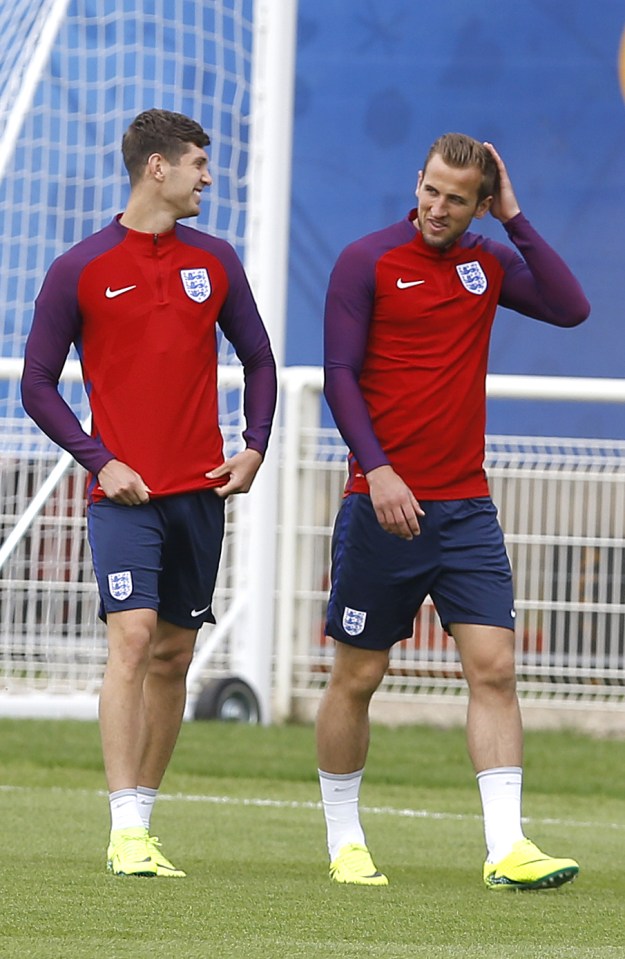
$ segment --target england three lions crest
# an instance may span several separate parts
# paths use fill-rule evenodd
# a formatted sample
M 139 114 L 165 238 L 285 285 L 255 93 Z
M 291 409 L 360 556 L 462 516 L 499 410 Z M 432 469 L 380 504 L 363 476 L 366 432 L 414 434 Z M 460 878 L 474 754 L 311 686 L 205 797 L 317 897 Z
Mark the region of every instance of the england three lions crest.
M 132 594 L 133 588 L 132 572 L 128 571 L 120 571 L 108 575 L 108 584 L 111 597 L 119 601 L 125 600 Z
M 488 284 L 486 276 L 478 260 L 466 263 L 460 264 L 456 266 L 456 270 L 463 285 L 467 291 L 477 295 L 483 294 L 486 290 Z
M 180 270 L 181 277 L 186 294 L 193 301 L 197 303 L 201 303 L 207 300 L 211 293 L 211 285 L 207 270 L 203 268 Z
M 363 632 L 366 623 L 367 613 L 363 611 L 345 607 L 343 612 L 342 623 L 344 629 L 347 634 L 351 636 L 356 636 Z

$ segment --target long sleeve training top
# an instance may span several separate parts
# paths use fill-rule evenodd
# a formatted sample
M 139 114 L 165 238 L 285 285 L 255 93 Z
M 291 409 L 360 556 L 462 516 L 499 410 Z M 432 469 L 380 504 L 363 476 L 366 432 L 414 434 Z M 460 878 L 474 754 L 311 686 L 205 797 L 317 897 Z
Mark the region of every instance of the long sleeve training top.
M 109 460 L 116 458 L 138 471 L 155 497 L 222 485 L 225 480 L 208 480 L 204 474 L 223 462 L 223 442 L 218 420 L 217 359 L 217 324 L 234 347 L 244 369 L 244 443 L 264 455 L 269 438 L 276 401 L 276 369 L 269 341 L 238 256 L 227 242 L 179 224 L 165 234 L 152 235 L 125 229 L 116 217 L 107 227 L 74 246 L 51 264 L 36 302 L 33 323 L 26 347 L 22 389 L 23 406 L 42 430 L 90 472 L 88 490 L 91 501 L 103 497 L 96 475 Z M 88 435 L 58 391 L 59 378 L 72 343 L 77 348 L 92 414 L 92 435 Z
M 369 491 L 365 473 L 389 463 L 419 499 L 455 499 L 488 495 L 488 487 L 483 467 L 486 410 L 485 385 L 491 328 L 498 304 L 555 326 L 573 327 L 588 317 L 590 307 L 580 285 L 558 254 L 540 237 L 521 213 L 503 225 L 517 250 L 467 231 L 446 251 L 429 246 L 413 224 L 417 212 L 413 209 L 405 220 L 353 242 L 340 255 L 331 276 L 326 300 L 324 354 L 325 394 L 336 423 L 350 450 L 346 493 Z

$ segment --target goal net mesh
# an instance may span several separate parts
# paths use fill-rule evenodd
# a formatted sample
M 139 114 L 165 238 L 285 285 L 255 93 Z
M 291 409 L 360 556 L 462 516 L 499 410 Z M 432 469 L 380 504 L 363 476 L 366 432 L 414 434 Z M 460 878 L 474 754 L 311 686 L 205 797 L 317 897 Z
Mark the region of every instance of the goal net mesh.
M 229 240 L 244 256 L 251 87 L 252 0 L 28 0 L 0 4 L 0 233 L 0 289 L 3 374 L 0 380 L 0 512 L 4 542 L 59 459 L 60 453 L 23 414 L 19 398 L 19 371 L 6 360 L 20 361 L 31 322 L 34 302 L 45 273 L 55 256 L 105 225 L 125 206 L 128 188 L 120 150 L 123 132 L 138 112 L 155 106 L 191 115 L 210 133 L 212 188 L 194 225 Z M 0 674 L 4 691 L 92 692 L 99 687 L 106 652 L 104 633 L 97 620 L 97 599 L 84 532 L 84 470 L 71 465 L 27 531 L 0 568 Z M 227 445 L 236 444 L 240 433 L 240 397 L 238 387 L 220 390 L 222 426 Z M 66 380 L 60 389 L 82 419 L 89 413 L 80 382 Z M 227 536 L 215 605 L 226 604 L 232 572 Z M 228 343 L 220 343 L 220 363 L 234 363 Z

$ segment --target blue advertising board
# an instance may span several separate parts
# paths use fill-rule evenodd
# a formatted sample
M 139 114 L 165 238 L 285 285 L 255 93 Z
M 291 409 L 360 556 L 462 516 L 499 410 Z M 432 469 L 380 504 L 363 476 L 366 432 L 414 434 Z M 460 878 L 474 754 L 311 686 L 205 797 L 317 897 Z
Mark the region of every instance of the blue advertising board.
M 625 267 L 619 234 L 625 218 L 625 102 L 623 97 L 625 6 L 616 0 L 526 0 L 525 4 L 504 0 L 384 0 L 300 0 L 294 142 L 287 363 L 319 365 L 322 355 L 322 321 L 325 287 L 336 256 L 350 240 L 402 218 L 413 205 L 417 174 L 430 143 L 441 133 L 457 130 L 494 143 L 504 159 L 524 213 L 573 268 L 592 304 L 591 318 L 578 329 L 563 331 L 500 309 L 493 331 L 490 372 L 566 376 L 621 377 L 625 374 Z M 488 432 L 625 438 L 625 406 L 499 401 L 490 403 Z M 507 242 L 502 226 L 490 218 L 479 222 L 479 230 Z

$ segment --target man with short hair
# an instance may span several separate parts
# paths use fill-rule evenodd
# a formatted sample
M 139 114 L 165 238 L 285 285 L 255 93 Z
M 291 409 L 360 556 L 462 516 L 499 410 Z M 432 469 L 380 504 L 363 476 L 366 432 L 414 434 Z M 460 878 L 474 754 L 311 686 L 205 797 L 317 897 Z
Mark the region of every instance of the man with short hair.
M 108 868 L 115 875 L 182 877 L 186 874 L 167 859 L 149 830 L 151 811 L 180 730 L 186 698 L 185 680 L 200 625 L 215 622 L 211 607 L 223 536 L 225 498 L 249 491 L 267 448 L 276 402 L 276 371 L 269 341 L 239 259 L 230 244 L 177 222 L 199 214 L 202 192 L 211 185 L 206 148 L 211 140 L 199 124 L 180 114 L 152 108 L 137 116 L 124 135 L 122 149 L 132 188 L 127 206 L 108 226 L 74 246 L 51 265 L 37 299 L 33 323 L 26 348 L 22 390 L 24 407 L 45 433 L 88 470 L 88 534 L 101 601 L 101 616 L 107 623 L 108 658 L 100 696 L 100 727 L 111 814 Z M 218 326 L 233 346 L 244 368 L 245 448 L 225 460 L 218 416 L 216 331 Z M 59 378 L 72 342 L 79 353 L 93 421 L 89 436 L 58 392 Z
M 412 635 L 415 615 L 429 593 L 444 627 L 455 639 L 469 691 L 467 741 L 482 800 L 487 853 L 482 876 L 488 888 L 545 888 L 571 881 L 579 870 L 574 859 L 548 857 L 524 836 L 521 824 L 522 728 L 515 682 L 513 587 L 509 561 L 484 471 L 485 384 L 491 327 L 498 304 L 560 327 L 574 327 L 587 317 L 590 305 L 567 266 L 530 225 L 521 212 L 505 166 L 494 147 L 461 134 L 445 134 L 434 143 L 418 176 L 417 207 L 401 222 L 356 241 L 342 252 L 330 278 L 325 315 L 325 395 L 349 451 L 349 471 L 343 503 L 336 519 L 332 548 L 332 583 L 327 616 L 327 635 L 336 641 L 335 659 L 317 722 L 318 761 L 332 881 L 361 885 L 386 885 L 388 881 L 372 862 L 358 814 L 359 790 L 368 749 L 370 700 L 387 671 L 390 647 Z M 467 230 L 472 221 L 489 213 L 501 222 L 517 251 Z

